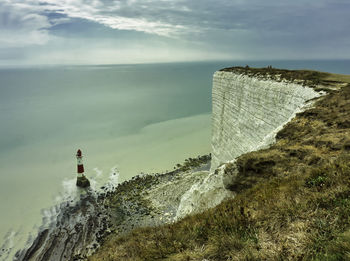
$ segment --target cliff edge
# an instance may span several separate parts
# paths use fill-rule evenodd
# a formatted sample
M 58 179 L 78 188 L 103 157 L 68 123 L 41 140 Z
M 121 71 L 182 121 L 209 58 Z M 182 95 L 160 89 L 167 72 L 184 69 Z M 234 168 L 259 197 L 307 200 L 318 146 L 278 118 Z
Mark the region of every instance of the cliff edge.
M 114 232 L 104 239 L 102 246 L 89 260 L 286 260 L 345 260 L 350 258 L 350 221 L 350 77 L 312 71 L 294 71 L 265 68 L 233 67 L 217 72 L 214 77 L 213 100 L 213 115 L 217 114 L 212 122 L 218 126 L 213 129 L 214 150 L 211 171 L 203 175 L 203 179 L 191 187 L 190 192 L 184 195 L 179 205 L 187 209 L 183 214 L 202 212 L 187 216 L 177 222 L 157 227 L 139 228 L 124 236 Z M 202 208 L 189 208 L 192 203 L 198 203 Z M 212 206 L 223 200 L 218 206 L 203 211 L 203 208 Z M 276 133 L 275 137 L 270 139 L 269 132 Z M 275 103 L 278 107 L 273 111 Z M 211 199 L 216 202 L 211 204 Z

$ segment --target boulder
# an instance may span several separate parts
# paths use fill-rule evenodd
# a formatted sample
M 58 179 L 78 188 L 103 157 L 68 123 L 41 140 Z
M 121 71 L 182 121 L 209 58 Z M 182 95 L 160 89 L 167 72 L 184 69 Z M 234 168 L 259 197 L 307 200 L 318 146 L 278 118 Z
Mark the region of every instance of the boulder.
M 77 180 L 76 184 L 78 187 L 85 188 L 90 186 L 90 183 L 88 179 L 84 176 L 80 177 L 78 177 Z

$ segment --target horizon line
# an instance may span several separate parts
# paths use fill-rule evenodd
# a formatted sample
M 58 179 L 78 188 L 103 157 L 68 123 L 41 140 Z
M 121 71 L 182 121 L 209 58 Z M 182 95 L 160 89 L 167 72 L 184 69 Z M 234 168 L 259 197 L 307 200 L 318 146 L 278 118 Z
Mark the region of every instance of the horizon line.
M 350 58 L 341 58 L 343 59 L 335 58 L 321 58 L 299 59 L 283 59 L 277 58 L 275 59 L 229 59 L 207 60 L 180 61 L 155 62 L 148 62 L 126 63 L 95 63 L 97 64 L 91 63 L 68 63 L 46 64 L 0 64 L 0 69 L 13 68 L 20 68 L 55 67 L 87 67 L 94 66 L 98 67 L 113 66 L 120 66 L 141 65 L 146 65 L 169 64 L 193 63 L 207 63 L 226 62 L 224 63 L 230 62 L 234 63 L 243 62 L 276 62 L 299 61 L 311 61 L 309 62 L 316 61 L 350 61 Z

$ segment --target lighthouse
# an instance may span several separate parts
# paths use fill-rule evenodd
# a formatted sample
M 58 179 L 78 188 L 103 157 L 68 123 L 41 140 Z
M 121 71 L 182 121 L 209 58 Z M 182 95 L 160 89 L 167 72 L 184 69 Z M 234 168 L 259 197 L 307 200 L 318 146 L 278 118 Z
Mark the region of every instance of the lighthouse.
M 76 154 L 77 162 L 77 180 L 76 185 L 79 187 L 85 188 L 90 186 L 90 184 L 89 180 L 85 177 L 84 172 L 84 167 L 82 159 L 82 153 L 80 149 L 79 148 Z

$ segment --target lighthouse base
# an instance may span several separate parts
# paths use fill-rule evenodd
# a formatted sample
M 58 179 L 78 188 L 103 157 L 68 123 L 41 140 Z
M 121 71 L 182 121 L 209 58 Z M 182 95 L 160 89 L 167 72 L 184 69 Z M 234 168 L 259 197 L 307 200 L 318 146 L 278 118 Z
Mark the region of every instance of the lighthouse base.
M 80 176 L 82 177 L 77 177 L 77 181 L 76 184 L 78 187 L 85 188 L 90 186 L 90 182 L 89 181 L 85 176 Z

